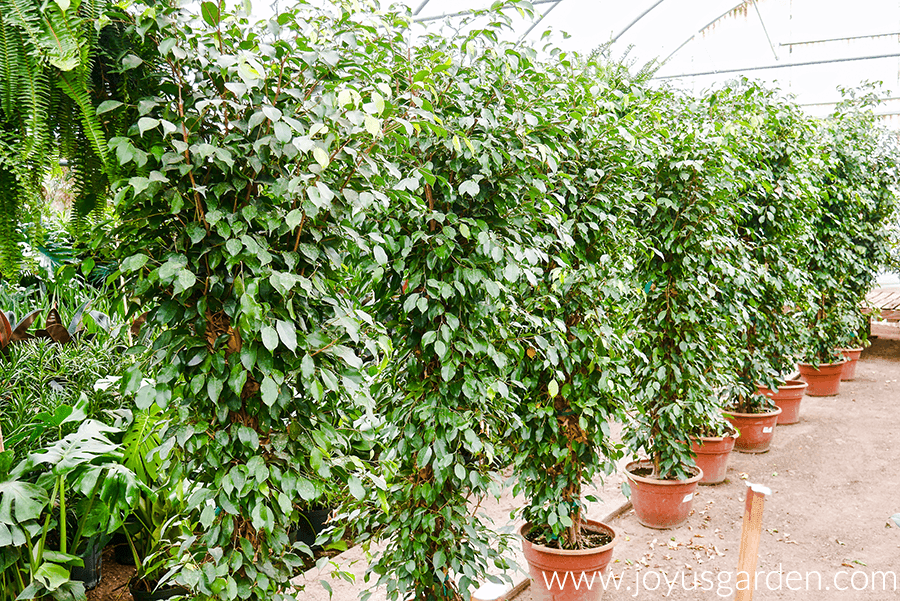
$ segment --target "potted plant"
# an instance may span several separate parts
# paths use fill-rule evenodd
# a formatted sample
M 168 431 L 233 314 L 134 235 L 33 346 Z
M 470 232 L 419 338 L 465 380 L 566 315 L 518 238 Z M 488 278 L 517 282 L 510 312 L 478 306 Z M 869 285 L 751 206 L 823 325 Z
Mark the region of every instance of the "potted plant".
M 383 93 L 380 82 L 382 52 L 392 53 L 394 37 L 369 36 L 371 22 L 356 22 L 350 8 L 327 12 L 307 5 L 284 11 L 269 24 L 251 24 L 248 14 L 206 2 L 200 11 L 166 4 L 132 17 L 144 43 L 136 52 L 151 50 L 145 64 L 166 66 L 147 79 L 153 86 L 135 86 L 126 106 L 104 105 L 111 118 L 136 105 L 142 114 L 110 142 L 112 158 L 118 161 L 117 208 L 124 217 L 115 232 L 121 276 L 159 334 L 153 342 L 153 383 L 141 365 L 129 369 L 122 381 L 123 393 L 135 393 L 138 409 L 156 404 L 172 411 L 163 441 L 176 449 L 162 468 L 193 482 L 185 517 L 193 533 L 156 556 L 174 570 L 168 582 L 187 588 L 193 598 L 210 599 L 222 592 L 260 601 L 297 595 L 293 580 L 303 565 L 307 546 L 291 543 L 288 532 L 302 504 L 313 503 L 324 493 L 320 483 L 334 479 L 359 498 L 367 493 L 356 467 L 342 469 L 345 447 L 334 441 L 334 424 L 360 384 L 360 325 L 368 315 L 348 293 L 351 250 L 361 238 L 366 203 L 381 186 L 382 173 L 371 170 L 368 157 L 379 150 Z M 123 70 L 130 70 L 137 54 L 121 53 Z M 371 18 L 394 31 L 388 16 Z
M 808 386 L 807 381 L 788 379 L 772 388 L 761 385 L 757 385 L 757 392 L 770 398 L 781 411 L 777 419 L 777 425 L 783 425 L 793 424 L 799 422 L 800 410 L 801 402 L 806 392 Z
M 812 396 L 830 396 L 838 393 L 845 362 L 840 349 L 853 347 L 853 342 L 864 328 L 865 320 L 858 308 L 875 281 L 879 268 L 886 263 L 891 244 L 890 223 L 897 210 L 895 190 L 897 176 L 893 146 L 885 132 L 879 128 L 872 110 L 878 99 L 870 84 L 858 90 L 842 90 L 844 99 L 820 128 L 819 142 L 826 160 L 819 180 L 818 217 L 815 222 L 816 239 L 809 267 L 817 289 L 814 309 L 806 314 L 809 329 L 807 350 L 800 367 L 801 375 L 809 384 L 808 394 Z
M 621 201 L 629 192 L 635 166 L 628 151 L 628 143 L 620 128 L 645 106 L 632 95 L 641 80 L 631 77 L 624 66 L 588 60 L 569 70 L 561 68 L 552 74 L 561 81 L 569 81 L 569 94 L 553 98 L 564 107 L 576 101 L 581 110 L 559 119 L 568 112 L 559 108 L 556 123 L 551 117 L 541 122 L 541 130 L 556 137 L 547 142 L 550 154 L 559 166 L 556 178 L 571 180 L 548 199 L 537 226 L 546 232 L 544 268 L 536 281 L 520 289 L 521 323 L 530 325 L 518 335 L 521 347 L 515 378 L 521 384 L 523 401 L 518 412 L 520 420 L 504 437 L 512 450 L 516 494 L 523 494 L 527 502 L 521 513 L 525 523 L 518 529 L 536 597 L 559 599 L 599 599 L 603 593 L 602 574 L 609 566 L 617 539 L 613 528 L 586 514 L 586 500 L 595 500 L 589 488 L 616 469 L 616 460 L 623 456 L 621 446 L 611 438 L 610 423 L 622 419 L 629 386 L 624 358 L 630 345 L 626 329 L 638 299 L 629 293 L 633 232 L 629 225 L 631 208 Z M 619 119 L 600 118 L 616 111 Z M 603 81 L 602 92 L 596 92 L 597 81 Z M 558 575 L 556 591 L 552 574 Z M 594 166 L 607 165 L 603 172 Z
M 805 307 L 808 279 L 804 271 L 811 231 L 812 196 L 810 185 L 815 156 L 811 121 L 795 106 L 780 98 L 777 92 L 741 78 L 716 92 L 710 109 L 712 118 L 728 124 L 723 130 L 729 154 L 740 164 L 733 191 L 733 201 L 736 207 L 735 230 L 739 241 L 742 267 L 724 281 L 736 310 L 732 311 L 735 381 L 723 388 L 722 395 L 729 419 L 741 433 L 734 448 L 747 452 L 764 452 L 768 448 L 781 412 L 767 397 L 759 397 L 761 387 L 791 390 L 782 376 L 793 369 L 793 357 L 803 347 L 802 324 L 796 313 Z
M 725 481 L 727 473 L 727 464 L 730 453 L 734 448 L 739 435 L 738 431 L 726 420 L 720 412 L 717 411 L 708 415 L 701 430 L 691 436 L 691 452 L 694 456 L 697 467 L 701 469 L 703 474 L 699 484 L 704 485 L 710 485 L 719 484 Z
M 4 568 L 0 572 L 0 600 L 47 597 L 76 598 L 84 595 L 85 584 L 72 578 L 72 568 L 84 567 L 84 561 L 79 555 L 83 549 L 93 546 L 92 538 L 112 533 L 132 510 L 133 500 L 142 488 L 132 473 L 119 462 L 118 447 L 107 437 L 117 429 L 87 418 L 79 407 L 66 406 L 56 427 L 75 425 L 76 429 L 28 456 L 13 467 L 13 453 L 9 449 L 0 455 L 0 505 L 16 508 L 0 517 L 0 523 L 9 535 L 0 545 Z
M 724 276 L 736 269 L 735 250 L 740 244 L 732 237 L 735 207 L 730 198 L 730 164 L 716 140 L 715 123 L 690 102 L 667 94 L 659 101 L 671 119 L 664 132 L 647 141 L 649 174 L 643 184 L 648 192 L 642 201 L 642 212 L 649 216 L 638 224 L 646 247 L 638 261 L 637 274 L 646 300 L 636 316 L 637 347 L 632 417 L 627 424 L 624 439 L 634 454 L 644 453 L 647 459 L 629 463 L 625 470 L 637 519 L 646 527 L 673 528 L 688 519 L 694 492 L 703 475 L 691 456 L 690 435 L 700 432 L 718 406 L 717 389 L 725 383 L 732 346 L 730 312 L 734 306 L 730 288 L 721 286 Z
M 393 130 L 400 119 L 413 119 L 418 135 L 391 135 L 385 153 L 376 157 L 386 172 L 397 172 L 384 185 L 385 200 L 375 206 L 360 248 L 359 280 L 366 285 L 367 309 L 384 329 L 383 360 L 371 392 L 384 416 L 384 451 L 378 457 L 390 511 L 370 504 L 356 526 L 386 541 L 386 548 L 371 568 L 391 599 L 447 600 L 467 598 L 473 588 L 494 578 L 486 570 L 509 563 L 502 554 L 512 537 L 497 535 L 479 513 L 470 510 L 471 499 L 499 493 L 501 479 L 495 466 L 503 434 L 517 425 L 515 384 L 510 375 L 522 349 L 515 341 L 516 290 L 525 282 L 537 281 L 543 256 L 534 226 L 543 201 L 547 164 L 557 156 L 547 148 L 563 116 L 551 111 L 547 132 L 536 128 L 532 142 L 522 144 L 514 116 L 524 110 L 538 118 L 547 79 L 527 52 L 514 58 L 495 37 L 505 18 L 497 13 L 480 33 L 457 41 L 434 35 L 402 57 L 403 72 L 417 73 L 415 82 L 400 82 L 384 100 L 384 127 Z

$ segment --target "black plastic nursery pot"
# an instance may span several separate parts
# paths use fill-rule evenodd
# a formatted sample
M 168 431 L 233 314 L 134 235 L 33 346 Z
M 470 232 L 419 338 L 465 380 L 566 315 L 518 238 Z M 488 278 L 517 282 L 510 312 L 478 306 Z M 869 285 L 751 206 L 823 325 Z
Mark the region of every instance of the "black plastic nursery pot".
M 99 535 L 88 540 L 85 549 L 80 555 L 83 561 L 83 567 L 73 566 L 69 575 L 73 581 L 79 581 L 83 583 L 86 590 L 91 590 L 99 584 L 102 576 L 102 554 L 103 544 Z
M 309 509 L 301 511 L 299 523 L 289 532 L 291 542 L 299 541 L 312 548 L 318 535 L 324 530 L 327 522 L 334 508 L 330 506 L 315 506 Z

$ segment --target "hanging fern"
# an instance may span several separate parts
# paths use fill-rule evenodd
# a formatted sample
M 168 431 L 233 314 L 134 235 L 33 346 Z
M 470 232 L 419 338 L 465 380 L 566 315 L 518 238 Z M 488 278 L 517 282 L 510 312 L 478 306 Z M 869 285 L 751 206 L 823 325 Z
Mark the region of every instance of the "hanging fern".
M 109 160 L 108 138 L 124 132 L 136 116 L 128 101 L 134 91 L 145 97 L 146 69 L 157 68 L 152 58 L 145 68 L 121 72 L 120 60 L 125 51 L 158 59 L 160 54 L 128 29 L 129 16 L 116 7 L 111 0 L 84 0 L 63 10 L 58 3 L 35 0 L 0 0 L 0 130 L 3 142 L 0 146 L 0 166 L 5 166 L 3 198 L 0 202 L 0 273 L 11 277 L 19 268 L 22 253 L 15 236 L 24 229 L 40 238 L 41 185 L 49 164 L 65 157 L 72 167 L 75 201 L 71 217 L 74 232 L 81 234 L 86 231 L 90 216 L 103 215 L 114 162 Z M 111 98 L 127 104 L 115 114 L 97 115 L 96 106 Z

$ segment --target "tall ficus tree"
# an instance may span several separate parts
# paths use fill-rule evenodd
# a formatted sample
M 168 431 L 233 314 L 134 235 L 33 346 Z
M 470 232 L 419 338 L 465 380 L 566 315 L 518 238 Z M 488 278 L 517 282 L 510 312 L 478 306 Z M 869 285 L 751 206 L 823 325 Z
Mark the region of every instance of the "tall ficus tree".
M 898 151 L 895 139 L 880 127 L 871 109 L 879 100 L 869 85 L 859 90 L 844 90 L 845 99 L 821 125 L 819 138 L 824 165 L 819 184 L 817 199 L 819 210 L 813 227 L 815 232 L 808 269 L 814 285 L 814 298 L 807 316 L 809 330 L 805 360 L 817 364 L 840 359 L 837 349 L 857 344 L 864 340 L 865 320 L 859 309 L 867 293 L 872 287 L 881 268 L 889 262 L 892 220 L 897 210 Z
M 124 389 L 137 392 L 138 407 L 157 403 L 174 413 L 164 446 L 179 448 L 186 462 L 169 464 L 197 485 L 188 503 L 195 536 L 175 543 L 182 554 L 170 576 L 196 599 L 295 599 L 292 583 L 308 547 L 289 544 L 287 528 L 298 519 L 298 509 L 321 498 L 328 483 L 345 483 L 353 495 L 364 496 L 362 481 L 344 455 L 345 440 L 339 430 L 341 416 L 358 384 L 359 321 L 366 319 L 347 292 L 347 246 L 365 242 L 350 217 L 376 199 L 383 200 L 381 163 L 373 159 L 386 136 L 402 126 L 383 121 L 394 50 L 400 40 L 391 17 L 359 12 L 343 2 L 323 9 L 301 3 L 263 24 L 251 25 L 244 14 L 220 12 L 219 5 L 204 1 L 195 15 L 187 8 L 158 5 L 136 17 L 135 31 L 156 48 L 167 69 L 155 94 L 134 101 L 140 116 L 128 132 L 109 141 L 128 178 L 117 187 L 116 206 L 120 213 L 121 271 L 128 278 L 132 295 L 150 308 L 147 319 L 163 332 L 154 342 L 156 382 L 146 383 L 135 367 L 124 380 Z
M 371 260 L 359 264 L 372 282 L 372 312 L 387 330 L 393 349 L 373 393 L 386 418 L 384 466 L 388 466 L 387 513 L 374 514 L 360 523 L 387 538 L 387 547 L 373 568 L 391 599 L 465 600 L 492 564 L 501 565 L 506 539 L 497 540 L 477 512 L 477 498 L 500 491 L 492 464 L 499 454 L 498 436 L 518 428 L 517 389 L 511 389 L 510 372 L 525 351 L 510 318 L 519 314 L 515 293 L 520 285 L 538 286 L 545 267 L 544 239 L 536 236 L 537 221 L 553 203 L 560 160 L 571 143 L 557 140 L 568 118 L 556 104 L 549 106 L 546 94 L 565 82 L 547 78 L 531 49 L 519 49 L 496 41 L 505 20 L 495 13 L 494 22 L 455 41 L 427 36 L 410 49 L 410 59 L 392 68 L 407 75 L 385 100 L 385 123 L 411 122 L 411 126 L 390 133 L 392 152 L 383 154 L 386 198 L 372 215 L 367 243 Z
M 736 411 L 753 413 L 757 384 L 777 386 L 794 366 L 795 357 L 804 345 L 804 323 L 798 316 L 808 301 L 809 284 L 806 269 L 812 237 L 811 224 L 816 217 L 815 186 L 816 171 L 820 165 L 812 120 L 803 115 L 799 107 L 757 83 L 742 79 L 709 94 L 710 114 L 726 141 L 728 153 L 736 163 L 732 203 L 736 204 L 735 229 L 743 255 L 740 268 L 731 273 L 722 285 L 732 292 L 721 297 L 729 304 L 726 308 L 734 323 L 735 348 L 733 354 L 737 378 L 728 393 L 728 402 Z
M 706 417 L 717 410 L 717 389 L 728 381 L 731 319 L 721 308 L 737 306 L 729 297 L 734 292 L 722 286 L 725 276 L 732 277 L 739 266 L 735 250 L 740 246 L 734 227 L 736 212 L 733 197 L 733 165 L 723 147 L 724 142 L 712 121 L 695 101 L 664 92 L 650 109 L 660 120 L 653 135 L 644 138 L 645 154 L 639 159 L 647 169 L 641 213 L 635 224 L 645 246 L 637 261 L 638 280 L 646 297 L 635 321 L 638 356 L 634 370 L 635 415 L 624 435 L 631 449 L 645 452 L 652 461 L 654 478 L 687 478 L 692 460 L 687 440 L 708 422 Z
M 631 225 L 640 204 L 635 147 L 646 113 L 647 90 L 621 65 L 563 56 L 544 67 L 546 80 L 538 128 L 556 165 L 543 183 L 548 193 L 540 224 L 546 254 L 537 284 L 520 287 L 522 311 L 516 379 L 521 383 L 523 402 L 518 413 L 522 423 L 507 434 L 515 463 L 516 489 L 529 500 L 523 515 L 532 525 L 531 532 L 564 549 L 583 548 L 584 489 L 615 469 L 615 461 L 623 453 L 610 436 L 610 423 L 621 419 L 628 394 L 625 359 L 628 342 L 626 330 L 637 301 L 632 284 L 635 233 Z

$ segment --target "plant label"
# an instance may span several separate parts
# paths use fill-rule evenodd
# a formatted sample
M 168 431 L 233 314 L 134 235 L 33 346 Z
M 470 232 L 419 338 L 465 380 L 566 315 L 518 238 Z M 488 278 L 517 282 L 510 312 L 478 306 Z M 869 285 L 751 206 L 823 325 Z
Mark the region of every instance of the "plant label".
M 770 427 L 763 427 L 762 432 L 765 433 L 769 433 L 773 432 L 773 427 L 769 426 Z

